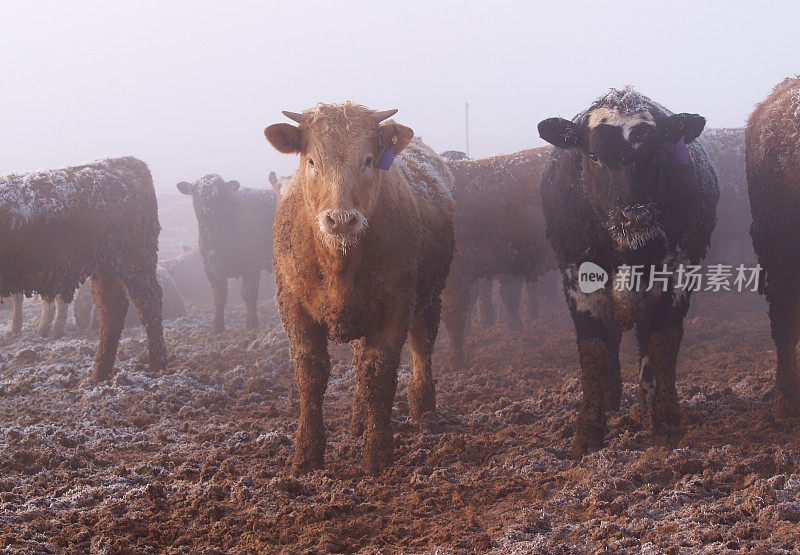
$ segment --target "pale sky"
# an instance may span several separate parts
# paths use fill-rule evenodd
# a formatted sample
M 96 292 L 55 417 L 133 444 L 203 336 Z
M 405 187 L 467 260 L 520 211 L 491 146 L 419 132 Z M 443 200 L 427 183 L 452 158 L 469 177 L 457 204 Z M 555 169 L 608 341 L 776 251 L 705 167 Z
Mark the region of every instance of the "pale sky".
M 107 155 L 134 155 L 149 163 L 158 189 L 174 189 L 175 183 L 215 172 L 248 186 L 266 187 L 269 170 L 285 175 L 296 167 L 297 157 L 278 154 L 263 138 L 264 126 L 285 120 L 280 110 L 301 111 L 318 102 L 356 101 L 376 109 L 399 108 L 396 120 L 409 126 L 435 150 L 464 149 L 464 103 L 470 102 L 470 155 L 478 157 L 542 145 L 535 127 L 542 118 L 557 115 L 571 117 L 611 87 L 631 85 L 672 110 L 701 113 L 712 127 L 743 126 L 750 111 L 784 77 L 800 73 L 800 2 L 710 1 L 646 2 L 510 2 L 368 1 L 218 2 L 168 1 L 2 2 L 0 10 L 0 174 L 79 163 Z

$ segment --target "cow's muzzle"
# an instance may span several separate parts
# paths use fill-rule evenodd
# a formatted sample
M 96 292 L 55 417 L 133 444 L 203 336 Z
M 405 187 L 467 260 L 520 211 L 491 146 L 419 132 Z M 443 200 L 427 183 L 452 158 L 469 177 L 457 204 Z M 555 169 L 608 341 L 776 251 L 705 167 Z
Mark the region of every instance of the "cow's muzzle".
M 620 209 L 619 213 L 620 221 L 620 225 L 627 231 L 632 232 L 636 232 L 648 230 L 654 225 L 655 217 L 653 207 L 646 205 L 639 204 L 624 207 Z
M 359 210 L 338 210 L 330 209 L 322 212 L 317 216 L 318 225 L 321 231 L 327 239 L 332 241 L 339 246 L 347 246 L 355 243 L 367 226 L 367 220 Z

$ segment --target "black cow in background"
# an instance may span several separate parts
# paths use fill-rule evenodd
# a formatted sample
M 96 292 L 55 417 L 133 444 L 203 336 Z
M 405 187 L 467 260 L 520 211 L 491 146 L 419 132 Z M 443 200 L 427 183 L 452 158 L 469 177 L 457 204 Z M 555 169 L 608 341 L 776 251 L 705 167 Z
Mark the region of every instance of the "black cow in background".
M 705 119 L 695 114 L 675 114 L 632 89 L 610 90 L 572 120 L 548 118 L 538 125 L 540 136 L 556 147 L 544 171 L 541 188 L 548 238 L 555 252 L 563 279 L 565 295 L 576 330 L 583 394 L 573 446 L 574 458 L 603 447 L 606 410 L 619 410 L 621 395 L 619 348 L 622 332 L 635 326 L 641 360 L 640 403 L 651 411 L 653 443 L 674 447 L 680 439 L 681 418 L 675 385 L 675 369 L 690 292 L 676 286 L 676 273 L 646 292 L 651 269 L 675 271 L 680 264 L 697 265 L 705 256 L 716 220 L 715 211 L 719 196 L 717 177 L 702 146 L 694 141 L 704 129 Z M 593 292 L 582 292 L 578 273 L 583 263 L 593 263 L 609 274 L 608 284 Z M 645 275 L 638 289 L 623 280 L 622 292 L 615 290 L 620 266 L 644 265 Z
M 214 316 L 211 333 L 221 333 L 224 329 L 224 310 L 227 298 L 227 278 L 242 277 L 241 294 L 247 309 L 246 324 L 248 329 L 258 328 L 257 304 L 260 275 L 262 270 L 272 268 L 273 225 L 276 207 L 275 192 L 268 190 L 241 188 L 238 181 L 226 181 L 216 174 L 210 174 L 192 183 L 182 182 L 177 185 L 178 191 L 192 197 L 199 228 L 199 247 L 205 271 L 211 287 L 214 305 Z

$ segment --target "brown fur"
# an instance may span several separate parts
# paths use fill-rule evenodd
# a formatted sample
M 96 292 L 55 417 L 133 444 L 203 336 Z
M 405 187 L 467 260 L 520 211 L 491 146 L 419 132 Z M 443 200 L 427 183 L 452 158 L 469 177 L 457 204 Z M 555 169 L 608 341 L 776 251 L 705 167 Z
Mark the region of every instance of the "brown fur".
M 412 141 L 413 131 L 390 121 L 378 124 L 371 109 L 349 104 L 341 105 L 320 105 L 307 113 L 299 127 L 280 123 L 266 128 L 265 135 L 279 151 L 300 153 L 300 164 L 286 195 L 281 199 L 275 221 L 274 256 L 278 301 L 283 322 L 290 340 L 301 404 L 293 471 L 299 473 L 323 466 L 325 439 L 321 405 L 330 370 L 327 341 L 351 342 L 357 378 L 353 430 L 364 430 L 364 468 L 372 474 L 391 464 L 393 445 L 390 419 L 401 350 L 407 338 L 413 359 L 413 375 L 408 394 L 413 420 L 421 424 L 435 420 L 435 401 L 431 361 L 441 310 L 441 296 L 453 253 L 453 223 L 452 176 L 439 157 L 419 141 Z M 326 237 L 317 216 L 329 210 L 357 210 L 369 222 L 358 237 Z M 373 167 L 382 153 L 392 147 L 399 156 L 387 172 Z
M 469 311 L 473 284 L 480 279 L 490 279 L 503 275 L 520 276 L 533 283 L 543 273 L 556 268 L 555 261 L 545 235 L 545 223 L 540 201 L 539 184 L 550 146 L 477 160 L 448 160 L 447 164 L 453 173 L 455 181 L 456 221 L 456 252 L 443 298 L 444 310 L 443 318 L 451 341 L 450 365 L 454 368 L 462 367 L 466 362 L 464 350 L 464 332 Z
M 112 376 L 119 336 L 127 308 L 127 294 L 133 299 L 146 330 L 151 371 L 162 370 L 166 364 L 161 315 L 161 289 L 156 278 L 159 227 L 156 200 L 150 173 L 144 163 L 131 157 L 100 160 L 86 165 L 0 178 L 0 296 L 39 292 L 46 302 L 60 295 L 65 302 L 70 302 L 77 287 L 88 277 L 92 278 L 100 319 L 100 341 L 95 362 L 94 379 L 103 380 Z
M 798 367 L 796 351 L 800 330 L 800 220 L 800 76 L 785 80 L 776 86 L 771 95 L 756 107 L 748 122 L 745 133 L 748 187 L 753 221 L 751 232 L 754 248 L 764 272 L 761 277 L 761 284 L 767 297 L 772 333 L 776 346 L 778 363 L 776 376 L 774 413 L 779 417 L 800 417 L 800 371 Z

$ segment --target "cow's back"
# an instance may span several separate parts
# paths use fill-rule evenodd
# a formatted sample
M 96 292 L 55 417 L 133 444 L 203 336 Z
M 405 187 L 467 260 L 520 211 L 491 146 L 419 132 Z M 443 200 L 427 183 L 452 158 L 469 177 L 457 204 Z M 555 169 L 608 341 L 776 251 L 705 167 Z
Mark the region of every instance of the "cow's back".
M 0 177 L 0 225 L 4 225 L 2 245 L 5 260 L 0 262 L 0 274 L 5 288 L 20 288 L 27 293 L 35 290 L 45 295 L 66 294 L 70 300 L 75 288 L 101 264 L 114 265 L 122 259 L 142 267 L 155 266 L 158 247 L 159 224 L 156 198 L 150 173 L 145 163 L 132 157 L 99 160 L 85 165 Z
M 417 294 L 422 294 L 435 289 L 437 284 L 444 285 L 453 255 L 455 207 L 453 196 L 453 176 L 446 164 L 436 153 L 416 137 L 398 156 L 397 163 L 399 178 L 407 184 L 415 202 L 419 220 L 418 238 L 419 244 Z M 427 302 L 427 299 L 418 299 L 418 302 Z
M 552 256 L 545 237 L 545 225 L 540 199 L 540 181 L 550 147 L 545 147 L 476 160 L 459 160 L 448 163 L 455 177 L 456 219 L 456 231 L 459 253 L 471 259 L 469 263 L 477 277 L 489 277 L 503 273 L 509 273 L 534 277 L 553 265 Z

